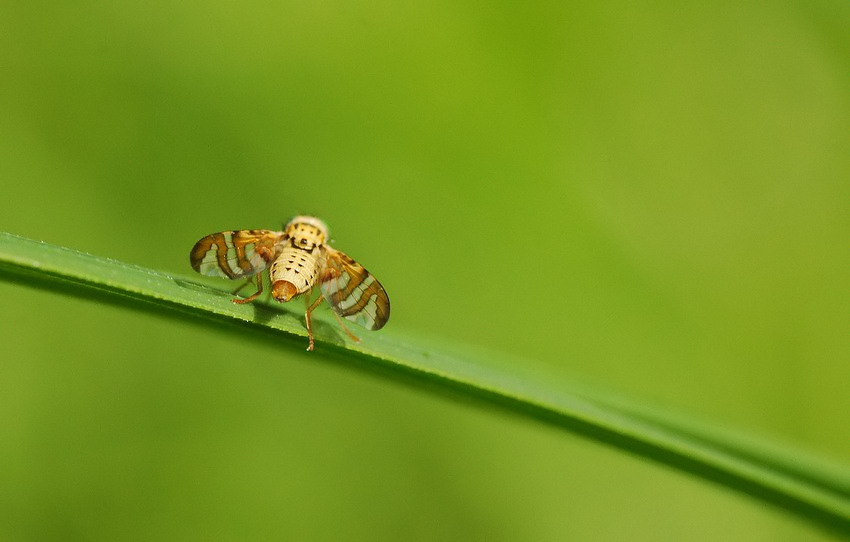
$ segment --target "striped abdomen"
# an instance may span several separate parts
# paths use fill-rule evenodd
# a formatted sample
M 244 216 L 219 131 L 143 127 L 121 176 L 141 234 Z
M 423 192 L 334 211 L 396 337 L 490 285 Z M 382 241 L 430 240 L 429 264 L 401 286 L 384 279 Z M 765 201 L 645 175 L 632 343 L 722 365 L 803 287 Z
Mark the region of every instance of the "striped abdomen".
M 290 238 L 279 255 L 271 265 L 270 274 L 274 298 L 281 302 L 285 302 L 296 296 L 310 291 L 317 282 L 323 263 L 322 247 L 318 244 L 311 247 L 301 247 L 297 242 L 297 238 Z

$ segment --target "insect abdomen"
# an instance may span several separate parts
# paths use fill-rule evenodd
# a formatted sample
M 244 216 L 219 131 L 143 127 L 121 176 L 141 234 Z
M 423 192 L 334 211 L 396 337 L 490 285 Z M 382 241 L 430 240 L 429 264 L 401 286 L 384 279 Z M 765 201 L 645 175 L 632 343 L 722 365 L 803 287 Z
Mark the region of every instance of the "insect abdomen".
M 308 251 L 291 246 L 286 246 L 275 260 L 270 269 L 270 277 L 273 289 L 273 296 L 279 301 L 284 302 L 311 289 L 317 282 L 319 271 L 320 256 L 319 247 L 315 247 L 313 251 Z M 278 283 L 290 283 L 290 286 Z

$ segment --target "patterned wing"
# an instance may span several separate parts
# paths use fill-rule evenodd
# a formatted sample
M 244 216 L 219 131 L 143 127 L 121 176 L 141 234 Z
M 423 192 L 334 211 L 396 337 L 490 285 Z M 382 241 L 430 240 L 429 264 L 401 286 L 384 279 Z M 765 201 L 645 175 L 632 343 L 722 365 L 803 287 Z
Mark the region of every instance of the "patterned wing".
M 377 330 L 383 327 L 389 319 L 390 311 L 390 304 L 388 296 L 381 284 L 361 265 L 343 253 L 326 246 L 327 254 L 326 270 L 321 283 L 321 291 L 331 307 L 337 314 L 370 330 Z
M 198 241 L 190 252 L 190 262 L 194 270 L 203 275 L 237 279 L 248 277 L 264 270 L 273 258 L 279 244 L 286 237 L 283 232 L 267 230 L 236 230 L 211 234 Z

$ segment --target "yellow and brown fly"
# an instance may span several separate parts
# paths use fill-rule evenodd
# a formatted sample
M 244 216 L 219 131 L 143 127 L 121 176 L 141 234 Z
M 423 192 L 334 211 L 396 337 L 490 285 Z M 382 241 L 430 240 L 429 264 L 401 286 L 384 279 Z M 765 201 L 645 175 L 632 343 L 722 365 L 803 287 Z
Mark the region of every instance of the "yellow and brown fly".
M 362 266 L 350 257 L 328 245 L 328 229 L 324 222 L 312 216 L 295 216 L 282 231 L 264 230 L 235 230 L 211 234 L 199 240 L 191 250 L 190 261 L 193 269 L 203 275 L 221 277 L 235 280 L 247 278 L 250 283 L 256 275 L 257 292 L 245 298 L 232 299 L 234 303 L 247 303 L 256 299 L 263 291 L 262 271 L 270 266 L 269 274 L 273 298 L 282 303 L 304 294 L 306 309 L 305 316 L 309 339 L 308 352 L 315 347 L 310 314 L 323 300 L 327 301 L 345 332 L 355 341 L 360 340 L 345 327 L 340 317 L 354 322 L 370 330 L 377 330 L 383 327 L 389 319 L 390 305 L 388 296 L 381 284 Z M 313 288 L 318 285 L 322 292 L 311 305 L 310 300 Z

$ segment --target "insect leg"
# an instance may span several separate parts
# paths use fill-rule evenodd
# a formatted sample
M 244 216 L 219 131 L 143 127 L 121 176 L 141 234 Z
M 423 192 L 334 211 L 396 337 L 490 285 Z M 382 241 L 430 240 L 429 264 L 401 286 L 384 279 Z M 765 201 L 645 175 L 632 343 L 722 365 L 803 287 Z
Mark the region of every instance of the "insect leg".
M 318 306 L 324 299 L 323 295 L 321 295 L 306 309 L 305 316 L 306 324 L 308 332 L 309 344 L 307 351 L 312 351 L 314 348 L 314 340 L 311 321 L 310 315 Z M 308 296 L 305 296 L 305 306 L 309 301 L 309 293 Z
M 262 293 L 263 289 L 262 273 L 256 274 L 258 291 L 246 298 L 237 298 L 232 300 L 233 303 L 240 304 L 248 303 L 254 300 Z M 238 289 L 234 293 L 238 292 L 241 288 L 248 284 L 247 283 Z
M 349 337 L 356 342 L 360 342 L 360 338 L 353 334 L 347 327 L 344 323 L 341 317 L 334 311 L 332 311 L 338 322 L 342 328 Z
M 234 290 L 232 291 L 232 295 L 238 295 L 239 292 L 243 289 L 250 284 L 253 284 L 253 277 L 250 277 L 246 279 L 247 280 Z

